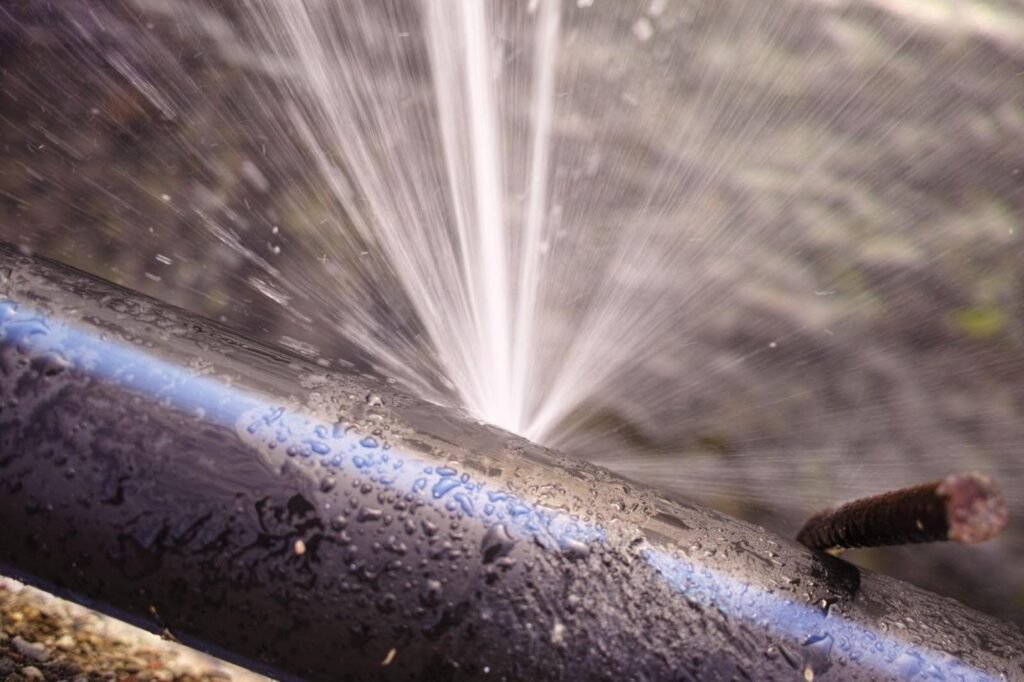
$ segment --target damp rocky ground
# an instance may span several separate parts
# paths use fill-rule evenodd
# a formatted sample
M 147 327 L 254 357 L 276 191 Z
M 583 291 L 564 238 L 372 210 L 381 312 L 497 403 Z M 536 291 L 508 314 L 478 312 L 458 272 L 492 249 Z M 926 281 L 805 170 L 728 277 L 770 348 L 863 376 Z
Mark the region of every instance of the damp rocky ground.
M 928 547 L 865 553 L 856 560 L 1010 620 L 1024 621 L 1024 532 L 1017 521 L 1024 507 L 1024 271 L 1021 214 L 1024 209 L 1024 18 L 1015 3 L 931 0 L 914 3 L 778 0 L 770 13 L 749 10 L 759 3 L 611 2 L 576 3 L 599 16 L 572 43 L 581 57 L 577 101 L 593 96 L 588 112 L 621 111 L 622 129 L 601 145 L 587 138 L 596 121 L 582 117 L 564 138 L 614 157 L 660 148 L 648 131 L 664 124 L 666 110 L 707 139 L 739 136 L 729 172 L 716 175 L 720 159 L 694 160 L 695 177 L 716 176 L 700 206 L 737 207 L 743 239 L 728 259 L 696 257 L 686 272 L 668 272 L 653 296 L 679 296 L 703 319 L 697 330 L 632 371 L 636 389 L 595 396 L 589 415 L 559 445 L 576 454 L 792 537 L 805 515 L 825 504 L 966 469 L 987 470 L 1002 481 L 1014 514 L 1003 538 L 982 548 Z M 351 351 L 333 332 L 310 323 L 314 301 L 296 294 L 285 304 L 266 276 L 270 262 L 283 282 L 302 275 L 318 262 L 302 245 L 316 236 L 294 232 L 284 205 L 322 211 L 323 203 L 293 175 L 260 173 L 267 120 L 233 107 L 249 73 L 246 65 L 174 42 L 181 33 L 156 3 L 92 2 L 92 16 L 106 6 L 107 43 L 84 49 L 76 29 L 88 16 L 39 17 L 27 2 L 15 22 L 0 22 L 0 147 L 0 237 L 231 325 L 249 334 L 334 359 Z M 593 214 L 613 226 L 625 226 L 644 210 L 645 189 L 664 182 L 655 167 L 614 191 L 586 199 Z M 135 73 L 110 66 L 111 44 L 130 55 L 134 32 L 163 31 L 178 73 Z M 202 92 L 185 117 L 168 117 L 137 84 L 147 79 L 169 91 L 185 82 Z M 685 104 L 693 85 L 717 78 L 724 86 L 715 93 L 741 113 L 707 122 L 703 106 Z M 224 19 L 209 31 L 229 34 L 231 3 L 189 2 Z M 749 101 L 774 101 L 771 120 L 743 118 Z M 38 668 L 13 648 L 14 631 L 4 622 L 8 660 Z M 694 215 L 665 215 L 665 230 L 694 221 Z M 697 288 L 719 296 L 714 307 L 687 295 Z M 608 46 L 653 55 L 628 61 Z M 654 92 L 672 106 L 643 108 Z M 800 23 L 781 27 L 774 15 L 797 18 Z M 668 56 L 653 79 L 659 49 Z M 652 407 L 651 395 L 673 395 Z M 166 56 L 146 54 L 152 67 Z
M 37 680 L 76 682 L 253 682 L 266 679 L 78 606 L 12 580 L 0 577 L 0 680 L 7 682 L 31 682 Z

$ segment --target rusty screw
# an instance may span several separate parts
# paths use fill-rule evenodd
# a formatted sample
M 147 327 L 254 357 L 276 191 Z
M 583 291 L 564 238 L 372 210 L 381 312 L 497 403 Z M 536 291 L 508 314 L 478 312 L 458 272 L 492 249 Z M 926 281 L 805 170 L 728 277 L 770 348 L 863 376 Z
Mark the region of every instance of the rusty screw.
M 797 535 L 797 540 L 809 548 L 824 550 L 941 541 L 969 543 L 981 542 L 994 536 L 1006 525 L 1008 515 L 1006 504 L 998 488 L 991 478 L 974 472 L 953 474 L 941 480 L 853 501 L 837 508 L 820 512 L 810 518 Z

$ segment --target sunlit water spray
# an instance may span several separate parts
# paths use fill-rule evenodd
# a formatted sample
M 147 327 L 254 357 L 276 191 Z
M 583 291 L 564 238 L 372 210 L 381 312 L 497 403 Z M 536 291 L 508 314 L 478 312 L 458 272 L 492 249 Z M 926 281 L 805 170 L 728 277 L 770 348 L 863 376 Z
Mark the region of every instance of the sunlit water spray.
M 1024 334 L 1017 308 L 1021 148 L 1024 125 L 1018 102 L 1024 29 L 1017 13 L 982 3 L 807 0 L 498 2 L 281 0 L 98 0 L 90 3 L 44 3 L 47 32 L 61 25 L 66 37 L 38 49 L 57 55 L 38 78 L 7 82 L 0 124 L 12 170 L 0 176 L 0 197 L 19 219 L 2 224 L 6 239 L 26 240 L 22 226 L 73 225 L 44 250 L 293 348 L 332 368 L 356 356 L 421 396 L 465 407 L 479 418 L 737 513 L 788 515 L 792 522 L 817 505 L 974 466 L 1019 481 L 1024 369 L 1014 345 Z M 0 13 L 0 31 L 45 32 Z M 1004 485 L 1018 509 L 1024 486 Z
M 704 249 L 742 253 L 749 241 L 729 229 L 743 210 L 728 206 L 702 210 L 702 220 L 678 222 L 710 186 L 686 156 L 657 162 L 657 151 L 643 150 L 662 177 L 603 216 L 596 207 L 610 204 L 599 194 L 621 192 L 621 184 L 638 185 L 651 170 L 635 169 L 579 139 L 567 145 L 564 126 L 556 126 L 557 102 L 574 88 L 571 81 L 559 92 L 560 69 L 579 69 L 581 64 L 560 61 L 559 46 L 572 37 L 561 33 L 563 3 L 547 0 L 530 3 L 428 2 L 383 18 L 367 6 L 342 10 L 332 3 L 255 3 L 252 24 L 264 61 L 282 66 L 290 93 L 283 111 L 331 188 L 343 225 L 312 230 L 330 254 L 355 236 L 394 281 L 384 282 L 371 271 L 363 283 L 390 298 L 408 298 L 443 377 L 463 405 L 482 419 L 545 442 L 554 443 L 569 417 L 639 365 L 661 353 L 681 336 L 675 330 L 700 323 L 701 317 L 688 315 L 688 303 L 700 294 L 710 301 L 715 283 L 703 276 L 680 299 L 652 295 L 668 278 L 701 274 L 694 263 Z M 346 322 L 346 333 L 391 373 L 429 397 L 437 392 L 420 344 L 406 349 L 381 341 L 373 314 Z M 663 139 L 645 140 L 649 145 L 686 146 L 698 133 L 681 122 Z M 649 39 L 650 16 L 633 27 L 641 42 Z M 561 133 L 560 177 L 554 173 L 555 132 Z M 403 39 L 381 40 L 385 29 Z M 632 375 L 629 382 L 640 387 L 646 379 Z M 350 294 L 339 280 L 337 294 Z
M 286 66 L 296 100 L 286 110 L 362 242 L 374 245 L 414 308 L 447 379 L 466 408 L 487 421 L 527 435 L 544 437 L 536 416 L 545 411 L 562 414 L 568 405 L 558 408 L 549 404 L 547 383 L 536 373 L 538 340 L 544 318 L 538 309 L 544 279 L 551 137 L 558 59 L 560 4 L 549 0 L 505 11 L 499 6 L 467 0 L 458 2 L 423 2 L 418 9 L 417 37 L 404 34 L 411 44 L 425 43 L 427 78 L 433 97 L 410 105 L 405 92 L 397 98 L 348 54 L 360 41 L 338 26 L 346 19 L 334 3 L 258 3 L 255 25 L 271 56 Z M 429 392 L 421 359 L 384 353 L 385 368 Z M 502 30 L 531 35 L 513 53 L 497 39 Z M 351 337 L 379 357 L 379 341 L 358 330 Z M 399 45 L 391 59 L 423 58 Z

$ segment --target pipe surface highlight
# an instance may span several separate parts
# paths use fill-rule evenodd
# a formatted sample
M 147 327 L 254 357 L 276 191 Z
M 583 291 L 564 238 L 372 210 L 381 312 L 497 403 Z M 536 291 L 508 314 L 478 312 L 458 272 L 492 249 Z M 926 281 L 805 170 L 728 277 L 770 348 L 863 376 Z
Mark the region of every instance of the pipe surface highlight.
M 0 570 L 271 674 L 317 680 L 396 679 L 816 679 L 1023 679 L 1024 637 L 1018 628 L 888 577 L 874 574 L 710 510 L 676 502 L 596 467 L 573 461 L 451 410 L 413 399 L 353 370 L 328 370 L 194 316 L 53 262 L 0 249 Z

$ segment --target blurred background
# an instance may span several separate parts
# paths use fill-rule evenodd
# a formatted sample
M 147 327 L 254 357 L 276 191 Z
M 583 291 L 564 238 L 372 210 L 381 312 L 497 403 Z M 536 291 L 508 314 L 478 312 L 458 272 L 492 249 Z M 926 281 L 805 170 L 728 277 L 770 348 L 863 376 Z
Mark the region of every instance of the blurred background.
M 1024 623 L 1024 374 L 1024 3 L 1007 0 L 575 0 L 561 4 L 545 212 L 551 262 L 542 343 L 608 371 L 564 405 L 556 424 L 534 437 L 554 447 L 792 537 L 811 511 L 845 500 L 971 468 L 1000 480 L 1011 506 L 1010 527 L 984 547 L 928 546 L 852 552 L 851 560 L 950 596 L 1008 620 Z M 360 207 L 373 199 L 332 186 L 295 115 L 309 100 L 293 86 L 296 49 L 266 2 L 218 0 L 85 0 L 63 3 L 3 0 L 0 9 L 0 238 L 209 317 L 327 364 L 366 363 L 431 399 L 459 403 L 437 346 L 390 254 L 359 231 Z M 352 178 L 395 166 L 411 169 L 395 192 L 418 186 L 426 198 L 391 216 L 411 222 L 418 203 L 447 191 L 421 169 L 442 162 L 413 126 L 436 104 L 420 5 L 413 3 L 311 3 L 340 38 L 324 71 L 351 80 L 345 107 L 385 91 L 392 119 L 362 128 L 312 130 Z M 524 133 L 531 110 L 518 76 L 536 67 L 531 39 L 538 3 L 521 2 L 494 20 L 496 61 L 513 84 L 500 103 L 510 139 Z M 364 167 L 345 166 L 347 147 L 365 148 Z M 397 360 L 376 356 L 373 347 L 390 343 Z

